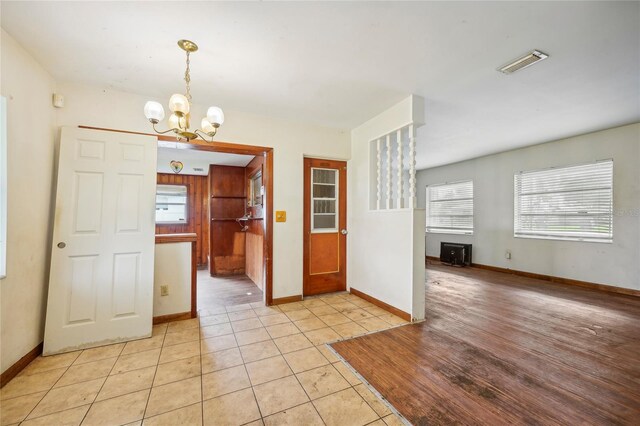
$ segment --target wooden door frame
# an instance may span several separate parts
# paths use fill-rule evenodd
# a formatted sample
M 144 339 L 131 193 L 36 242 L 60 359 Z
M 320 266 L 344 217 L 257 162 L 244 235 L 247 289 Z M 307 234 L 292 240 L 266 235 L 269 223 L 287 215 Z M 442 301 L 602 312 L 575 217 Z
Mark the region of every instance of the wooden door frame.
M 238 144 L 218 141 L 208 142 L 197 139 L 188 142 L 176 140 L 175 136 L 168 136 L 155 134 L 85 126 L 77 126 L 81 128 L 106 131 L 154 136 L 158 138 L 158 147 L 163 147 L 207 151 L 257 156 L 261 155 L 265 157 L 263 176 L 263 182 L 266 192 L 264 201 L 266 206 L 264 210 L 265 217 L 263 221 L 264 238 L 263 247 L 264 258 L 263 262 L 264 274 L 264 290 L 266 306 L 271 306 L 273 302 L 273 218 L 274 214 L 273 203 L 273 185 L 274 149 L 270 147 Z M 196 297 L 192 297 L 192 310 L 197 304 Z M 179 143 L 179 148 L 174 145 Z

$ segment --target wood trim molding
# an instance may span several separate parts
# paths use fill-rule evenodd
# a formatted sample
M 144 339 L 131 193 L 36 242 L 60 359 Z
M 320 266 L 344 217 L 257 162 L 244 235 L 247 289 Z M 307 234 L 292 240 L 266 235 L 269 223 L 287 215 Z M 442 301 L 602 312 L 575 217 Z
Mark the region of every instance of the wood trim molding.
M 595 283 L 547 275 L 534 273 L 512 269 L 493 266 L 475 263 L 472 263 L 471 267 L 519 276 L 547 281 L 552 283 L 561 284 L 572 285 L 609 293 L 613 293 L 637 297 L 640 297 L 640 290 L 629 289 L 615 286 Z M 426 256 L 426 260 L 440 262 L 439 257 Z
M 391 313 L 407 321 L 411 322 L 412 318 L 411 314 L 401 310 L 378 299 L 356 289 L 352 287 L 349 290 L 351 294 L 353 294 Z
M 220 141 L 208 142 L 197 139 L 192 140 L 188 142 L 184 141 L 177 141 L 175 135 L 161 135 L 153 133 L 138 132 L 88 126 L 79 126 L 79 128 L 94 130 L 143 135 L 157 137 L 158 141 L 158 146 L 163 147 L 175 147 L 176 142 L 183 144 L 183 148 L 190 149 L 198 149 L 211 151 L 231 153 L 251 155 L 262 155 L 266 151 L 273 149 L 268 147 L 238 144 Z
M 273 205 L 274 181 L 274 152 L 273 149 L 265 150 L 265 161 L 263 167 L 263 184 L 267 190 L 264 199 L 264 217 L 263 226 L 264 236 L 263 245 L 264 261 L 265 303 L 268 307 L 273 304 L 273 235 L 274 213 L 275 206 Z
M 185 320 L 193 318 L 191 315 L 191 312 L 183 312 L 181 313 L 177 313 L 159 316 L 153 317 L 153 325 L 161 324 L 174 321 Z
M 28 353 L 21 358 L 0 375 L 0 388 L 4 387 L 4 386 L 16 376 L 31 362 L 41 355 L 43 350 L 43 344 L 42 342 L 33 349 Z
M 197 318 L 197 266 L 198 262 L 197 255 L 197 240 L 193 240 L 191 244 L 192 245 L 191 258 L 191 305 L 190 318 Z
M 195 243 L 197 240 L 197 233 L 177 233 L 173 234 L 155 234 L 155 244 L 175 243 L 188 242 Z
M 302 295 L 293 295 L 295 296 L 291 296 L 285 297 L 272 299 L 272 305 L 277 305 L 291 303 L 300 301 L 304 300 Z

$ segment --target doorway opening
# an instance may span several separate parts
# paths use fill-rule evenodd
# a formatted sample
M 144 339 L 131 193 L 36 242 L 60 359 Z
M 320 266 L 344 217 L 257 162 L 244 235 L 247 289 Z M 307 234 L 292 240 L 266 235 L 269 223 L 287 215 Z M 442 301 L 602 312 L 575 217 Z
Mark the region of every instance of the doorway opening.
M 157 210 L 157 219 L 164 217 L 173 222 L 164 224 L 159 221 L 156 225 L 157 234 L 191 232 L 197 234 L 197 255 L 196 294 L 195 301 L 198 311 L 216 312 L 227 306 L 261 302 L 267 305 L 272 304 L 271 281 L 271 240 L 272 236 L 270 208 L 272 200 L 272 177 L 273 151 L 269 148 L 220 143 L 209 144 L 159 139 L 158 146 L 158 195 L 167 188 L 187 195 L 163 206 L 167 211 Z
M 197 236 L 192 258 L 194 264 L 191 289 L 191 318 L 199 310 L 218 310 L 223 306 L 253 303 L 272 305 L 273 243 L 273 149 L 268 147 L 236 144 L 224 142 L 178 141 L 173 137 L 153 134 L 158 140 L 158 157 L 156 209 L 157 215 L 156 234 L 187 234 Z M 125 131 L 79 126 L 86 128 L 125 133 L 138 133 Z

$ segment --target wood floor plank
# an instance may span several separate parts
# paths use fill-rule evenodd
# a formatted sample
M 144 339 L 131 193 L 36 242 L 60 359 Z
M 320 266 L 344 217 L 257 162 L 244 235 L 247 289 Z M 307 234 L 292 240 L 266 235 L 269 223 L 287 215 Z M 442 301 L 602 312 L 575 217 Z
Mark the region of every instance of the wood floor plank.
M 427 272 L 426 321 L 336 343 L 332 345 L 360 374 L 414 424 L 638 424 L 640 416 L 640 299 L 636 298 L 472 268 L 453 268 L 430 262 Z

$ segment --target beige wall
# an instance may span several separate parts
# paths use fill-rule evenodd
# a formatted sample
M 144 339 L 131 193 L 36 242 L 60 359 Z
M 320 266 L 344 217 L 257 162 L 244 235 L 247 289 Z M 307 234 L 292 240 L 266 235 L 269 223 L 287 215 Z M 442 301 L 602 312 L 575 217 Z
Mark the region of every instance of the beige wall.
M 180 243 L 164 243 L 155 245 L 154 278 L 154 291 L 153 314 L 154 317 L 191 311 L 191 265 L 192 243 L 188 242 Z M 161 296 L 161 285 L 168 285 L 170 293 L 166 296 Z
M 50 75 L 2 29 L 1 38 L 1 94 L 7 98 L 8 178 L 7 277 L 0 281 L 0 333 L 0 352 L 1 368 L 3 372 L 42 341 L 47 291 L 49 262 L 54 165 L 55 112 L 50 99 L 56 85 Z
M 0 282 L 1 314 L 1 363 L 2 372 L 42 341 L 46 307 L 54 185 L 55 141 L 59 134 L 59 126 L 85 125 L 145 132 L 150 132 L 149 124 L 144 117 L 142 109 L 149 97 L 97 87 L 57 82 L 20 46 L 6 32 L 2 31 L 2 95 L 7 97 L 8 111 L 9 188 L 8 195 L 8 277 Z M 346 131 L 271 119 L 266 117 L 226 110 L 226 121 L 219 134 L 221 140 L 237 143 L 274 147 L 274 209 L 288 211 L 287 222 L 274 225 L 274 297 L 285 297 L 302 293 L 302 223 L 303 159 L 304 155 L 348 160 L 350 156 L 350 133 Z M 65 109 L 55 109 L 50 105 L 53 90 L 65 96 Z M 194 121 L 198 123 L 206 108 L 194 105 Z M 165 98 L 155 99 L 166 105 L 170 93 Z
M 303 155 L 348 160 L 350 156 L 350 132 L 274 119 L 236 111 L 225 110 L 225 122 L 219 131 L 217 139 L 234 143 L 274 147 L 274 210 L 287 210 L 287 223 L 274 223 L 274 255 L 273 298 L 302 294 L 303 192 Z M 97 87 L 58 82 L 57 91 L 65 95 L 66 107 L 58 111 L 58 125 L 76 126 L 81 125 L 145 132 L 152 130 L 143 113 L 143 105 L 149 98 L 160 102 L 166 107 L 169 95 L 159 99 Z M 193 122 L 198 123 L 207 110 L 195 103 L 192 114 Z M 195 102 L 200 101 L 194 88 Z
M 349 163 L 348 186 L 348 268 L 348 285 L 401 310 L 412 315 L 414 319 L 424 319 L 424 242 L 421 223 L 424 223 L 425 211 L 411 208 L 383 210 L 372 210 L 370 200 L 375 197 L 376 178 L 371 166 L 377 153 L 370 151 L 371 141 L 393 131 L 412 123 L 418 128 L 424 121 L 423 99 L 419 97 L 411 96 L 351 131 L 352 158 Z M 416 238 L 416 227 L 420 227 Z

